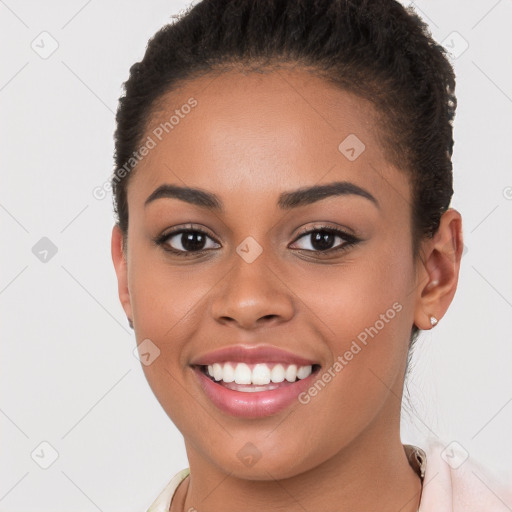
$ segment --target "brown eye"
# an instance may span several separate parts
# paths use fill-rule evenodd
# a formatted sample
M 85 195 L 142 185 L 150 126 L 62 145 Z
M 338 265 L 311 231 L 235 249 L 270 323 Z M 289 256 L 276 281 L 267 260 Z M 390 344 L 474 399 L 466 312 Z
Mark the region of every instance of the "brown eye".
M 298 248 L 300 249 L 315 252 L 323 252 L 334 251 L 347 248 L 359 241 L 357 238 L 342 231 L 332 228 L 316 228 L 302 234 L 297 240 L 295 244 L 304 238 L 303 246 Z
M 195 229 L 182 229 L 163 235 L 157 242 L 158 244 L 163 246 L 165 250 L 181 255 L 186 255 L 192 253 L 198 253 L 209 249 L 221 247 L 219 246 L 221 245 L 214 241 L 211 237 L 201 230 Z
M 326 231 L 317 231 L 308 235 L 310 238 L 310 244 L 314 250 L 318 250 L 322 251 L 331 249 L 336 239 L 336 235 L 330 232 Z

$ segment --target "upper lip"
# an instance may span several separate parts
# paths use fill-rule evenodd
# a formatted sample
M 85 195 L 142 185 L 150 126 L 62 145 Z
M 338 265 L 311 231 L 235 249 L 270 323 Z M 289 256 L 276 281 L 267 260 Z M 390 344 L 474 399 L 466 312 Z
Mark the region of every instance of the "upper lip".
M 304 366 L 313 365 L 318 363 L 309 359 L 270 345 L 263 345 L 253 346 L 240 344 L 238 345 L 232 345 L 218 349 L 196 358 L 191 363 L 191 365 L 199 365 L 204 366 L 228 361 L 237 362 L 244 362 L 249 364 L 270 362 L 273 363 L 280 363 L 295 364 L 298 366 Z

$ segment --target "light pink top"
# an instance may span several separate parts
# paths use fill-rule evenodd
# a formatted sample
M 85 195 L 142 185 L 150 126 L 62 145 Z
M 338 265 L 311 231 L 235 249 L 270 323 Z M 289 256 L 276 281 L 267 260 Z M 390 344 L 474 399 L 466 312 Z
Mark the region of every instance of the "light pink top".
M 462 446 L 455 441 L 445 446 L 433 441 L 425 451 L 412 445 L 404 445 L 404 449 L 411 465 L 418 473 L 423 482 L 421 499 L 418 512 L 512 512 L 512 485 L 507 485 L 490 476 L 488 471 L 479 464 L 471 460 Z M 181 471 L 175 475 L 148 509 L 147 512 L 169 512 L 171 501 L 179 485 L 189 474 L 188 468 Z

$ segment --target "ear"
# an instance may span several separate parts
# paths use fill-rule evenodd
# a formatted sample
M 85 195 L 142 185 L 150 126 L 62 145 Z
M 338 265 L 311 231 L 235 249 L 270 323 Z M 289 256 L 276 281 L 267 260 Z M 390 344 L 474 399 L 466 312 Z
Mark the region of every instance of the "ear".
M 111 247 L 112 258 L 118 282 L 118 292 L 120 301 L 130 324 L 132 327 L 132 313 L 131 300 L 128 285 L 128 276 L 126 256 L 123 246 L 123 234 L 118 224 L 113 227 L 112 234 Z
M 420 252 L 421 263 L 419 265 L 417 275 L 416 300 L 414 323 L 419 329 L 426 330 L 432 328 L 431 319 L 432 315 L 438 321 L 443 317 L 453 299 L 457 286 L 463 247 L 462 226 L 462 219 L 458 211 L 450 208 L 441 217 L 439 228 L 433 237 L 423 242 Z

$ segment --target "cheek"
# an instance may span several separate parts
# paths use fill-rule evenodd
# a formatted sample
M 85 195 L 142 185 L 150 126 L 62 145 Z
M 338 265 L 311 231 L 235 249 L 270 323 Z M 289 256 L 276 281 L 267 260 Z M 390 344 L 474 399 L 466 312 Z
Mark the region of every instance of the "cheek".
M 327 342 L 330 353 L 330 360 L 322 371 L 318 379 L 303 398 L 302 403 L 310 409 L 308 416 L 317 419 L 317 425 L 342 422 L 344 428 L 339 430 L 340 442 L 361 430 L 362 425 L 369 423 L 388 399 L 392 406 L 399 407 L 402 386 L 413 313 L 411 288 L 413 284 L 414 269 L 411 255 L 405 251 L 400 255 L 380 250 L 378 259 L 369 259 L 363 264 L 340 266 L 338 270 L 331 268 L 327 271 L 317 272 L 312 276 L 315 287 L 298 284 L 294 290 L 307 307 L 303 312 L 311 317 Z M 316 433 L 320 443 L 324 434 L 320 428 Z M 308 308 L 313 311 L 314 317 L 308 313 Z
M 152 249 L 136 248 L 134 243 L 134 253 L 129 260 L 129 282 L 135 328 L 138 345 L 148 338 L 157 347 L 159 355 L 153 364 L 143 368 L 149 383 L 159 400 L 179 400 L 174 393 L 169 394 L 169 384 L 173 384 L 171 374 L 181 380 L 190 356 L 190 340 L 194 339 L 206 344 L 212 320 L 206 314 L 208 302 L 215 290 L 215 285 L 229 272 L 219 266 L 204 266 L 200 269 L 194 265 L 170 265 L 164 257 Z
M 315 322 L 326 337 L 332 340 L 330 345 L 337 355 L 345 351 L 347 341 L 359 338 L 363 340 L 368 329 L 373 332 L 375 324 L 380 335 L 401 346 L 404 332 L 409 333 L 412 326 L 412 306 L 414 298 L 413 290 L 415 273 L 411 255 L 406 251 L 398 251 L 380 246 L 374 253 L 378 256 L 374 256 L 366 249 L 364 259 L 356 254 L 352 260 L 348 258 L 344 263 L 336 266 L 312 266 L 307 272 L 295 270 L 291 270 L 282 277 L 299 299 L 303 315 L 308 318 L 308 322 Z
M 188 412 L 195 409 L 189 405 L 194 399 L 190 394 L 190 390 L 183 381 L 183 372 L 186 362 L 183 356 L 188 341 L 197 329 L 200 321 L 198 312 L 202 303 L 202 299 L 211 287 L 186 268 L 172 268 L 153 254 L 148 254 L 141 250 L 137 254 L 133 254 L 129 262 L 129 278 L 134 322 L 136 330 L 137 344 L 145 343 L 149 340 L 157 356 L 150 364 L 142 366 L 146 379 L 156 398 L 178 429 L 186 431 L 193 431 L 193 420 Z
M 180 339 L 179 334 L 182 330 L 184 325 L 190 325 L 194 319 L 195 311 L 200 307 L 202 298 L 209 292 L 209 279 L 203 279 L 202 273 L 192 270 L 192 266 L 170 266 L 158 255 L 143 250 L 134 255 L 129 262 L 129 274 L 130 292 L 135 323 L 139 335 L 170 343 L 175 342 Z

